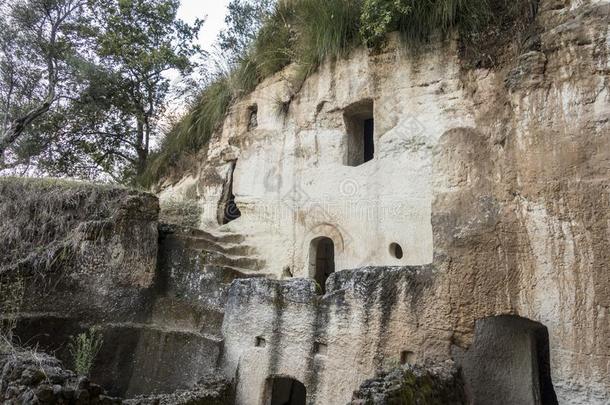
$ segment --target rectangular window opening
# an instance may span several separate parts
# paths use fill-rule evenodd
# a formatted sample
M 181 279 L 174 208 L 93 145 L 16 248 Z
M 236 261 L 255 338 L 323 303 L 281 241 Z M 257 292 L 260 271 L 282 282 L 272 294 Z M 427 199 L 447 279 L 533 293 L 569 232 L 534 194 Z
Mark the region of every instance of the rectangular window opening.
M 257 128 L 258 126 L 258 106 L 255 104 L 249 107 L 248 108 L 248 118 L 247 131 L 251 131 Z
M 375 151 L 375 142 L 373 100 L 366 99 L 348 106 L 344 111 L 344 120 L 347 133 L 347 158 L 345 163 L 349 166 L 358 166 L 374 159 Z
M 314 353 L 318 355 L 326 355 L 327 353 L 327 345 L 321 342 L 314 342 Z
M 255 345 L 257 347 L 266 347 L 266 341 L 263 337 L 259 336 L 257 338 L 256 336 Z
M 411 365 L 415 363 L 415 355 L 413 352 L 409 351 L 402 351 L 400 355 L 400 361 L 401 365 L 411 364 L 409 365 Z

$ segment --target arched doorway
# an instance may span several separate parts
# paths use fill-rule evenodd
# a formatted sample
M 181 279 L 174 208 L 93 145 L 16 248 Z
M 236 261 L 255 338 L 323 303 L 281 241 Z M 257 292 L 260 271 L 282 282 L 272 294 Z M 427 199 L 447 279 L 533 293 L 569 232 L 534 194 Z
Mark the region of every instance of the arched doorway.
M 481 319 L 476 322 L 474 342 L 458 361 L 461 365 L 465 380 L 467 393 L 472 404 L 477 405 L 491 404 L 516 405 L 528 404 L 537 405 L 554 405 L 558 404 L 551 378 L 549 339 L 547 328 L 540 323 L 516 316 L 503 315 Z
M 273 377 L 267 380 L 265 405 L 306 405 L 306 389 L 303 383 L 289 377 Z
M 335 270 L 334 251 L 334 244 L 331 238 L 325 237 L 318 237 L 311 241 L 309 254 L 310 260 L 310 275 L 318 283 L 324 294 L 326 290 L 325 285 L 328 278 Z

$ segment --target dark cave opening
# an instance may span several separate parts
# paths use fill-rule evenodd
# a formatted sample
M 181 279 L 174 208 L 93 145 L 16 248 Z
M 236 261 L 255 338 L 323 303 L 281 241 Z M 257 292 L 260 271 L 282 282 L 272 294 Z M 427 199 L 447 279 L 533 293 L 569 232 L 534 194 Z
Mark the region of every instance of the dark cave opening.
M 311 275 L 321 288 L 321 292 L 324 294 L 326 290 L 326 281 L 335 270 L 334 251 L 334 244 L 331 238 L 324 237 L 320 237 L 312 240 L 310 248 L 310 273 Z
M 374 105 L 373 100 L 366 99 L 355 103 L 347 107 L 344 112 L 344 121 L 347 134 L 347 158 L 344 163 L 349 166 L 358 166 L 367 162 L 373 160 L 375 154 L 374 111 Z
M 297 380 L 287 377 L 275 377 L 268 380 L 268 398 L 267 405 L 306 405 L 306 389 L 303 383 Z
M 224 188 L 222 198 L 219 207 L 218 220 L 221 225 L 227 224 L 241 217 L 241 213 L 235 201 L 235 196 L 233 191 L 234 175 L 237 161 L 232 162 L 228 178 Z

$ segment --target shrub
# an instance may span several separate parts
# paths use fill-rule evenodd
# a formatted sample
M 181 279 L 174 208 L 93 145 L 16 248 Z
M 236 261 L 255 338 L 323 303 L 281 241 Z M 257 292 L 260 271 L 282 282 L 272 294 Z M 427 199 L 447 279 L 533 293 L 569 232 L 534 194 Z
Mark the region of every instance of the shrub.
M 89 376 L 90 371 L 101 348 L 103 343 L 103 338 L 101 332 L 97 329 L 92 327 L 87 331 L 82 333 L 75 337 L 71 337 L 68 348 L 73 358 L 74 371 L 80 376 Z
M 407 44 L 417 45 L 430 39 L 435 32 L 443 36 L 455 29 L 465 34 L 481 29 L 489 19 L 491 12 L 488 0 L 430 0 L 426 1 L 412 0 L 364 0 L 361 17 L 361 34 L 365 43 L 370 46 L 380 46 L 389 32 L 397 31 L 401 33 Z
M 364 0 L 361 16 L 361 23 L 360 32 L 365 43 L 369 46 L 379 46 L 385 38 L 387 33 L 398 27 L 398 23 L 400 19 L 405 17 L 411 10 L 410 6 L 406 4 L 401 0 Z
M 348 52 L 360 43 L 358 33 L 360 10 L 360 1 L 356 0 L 302 0 L 297 3 L 296 20 L 298 34 L 297 56 L 296 63 L 312 71 L 327 57 L 333 58 L 347 55 Z

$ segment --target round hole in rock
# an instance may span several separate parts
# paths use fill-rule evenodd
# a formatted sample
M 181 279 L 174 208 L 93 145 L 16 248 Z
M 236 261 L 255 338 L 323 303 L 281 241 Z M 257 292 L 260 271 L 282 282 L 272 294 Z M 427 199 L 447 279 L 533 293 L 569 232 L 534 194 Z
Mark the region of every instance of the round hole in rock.
M 390 253 L 394 258 L 398 259 L 402 259 L 404 255 L 403 252 L 402 248 L 399 244 L 395 243 L 392 243 L 390 246 Z

